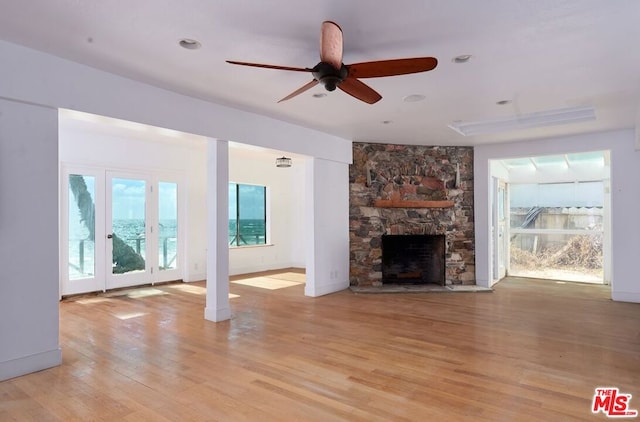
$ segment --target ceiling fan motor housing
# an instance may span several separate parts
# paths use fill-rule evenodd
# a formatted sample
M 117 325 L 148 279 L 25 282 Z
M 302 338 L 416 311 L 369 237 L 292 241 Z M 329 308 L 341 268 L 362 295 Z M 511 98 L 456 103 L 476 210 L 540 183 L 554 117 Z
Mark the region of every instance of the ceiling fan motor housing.
M 335 69 L 332 65 L 325 62 L 319 62 L 312 70 L 312 74 L 315 79 L 324 86 L 327 91 L 333 91 L 336 89 L 337 85 L 344 81 L 348 76 L 348 69 L 343 63 L 339 69 Z

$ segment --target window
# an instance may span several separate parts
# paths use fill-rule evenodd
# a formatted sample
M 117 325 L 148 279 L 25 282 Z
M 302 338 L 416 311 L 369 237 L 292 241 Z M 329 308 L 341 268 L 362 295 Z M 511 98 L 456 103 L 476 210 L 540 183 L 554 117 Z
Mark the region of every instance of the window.
M 229 246 L 263 245 L 266 244 L 266 186 L 229 183 Z

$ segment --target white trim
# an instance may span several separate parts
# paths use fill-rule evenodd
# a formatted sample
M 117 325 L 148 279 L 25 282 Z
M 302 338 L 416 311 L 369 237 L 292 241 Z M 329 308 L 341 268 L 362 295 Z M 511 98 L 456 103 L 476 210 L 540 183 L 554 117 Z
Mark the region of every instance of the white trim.
M 289 268 L 304 268 L 304 265 L 296 265 L 291 262 L 287 262 L 283 263 L 278 261 L 277 263 L 256 265 L 251 265 L 247 266 L 237 267 L 230 271 L 230 275 L 237 275 L 248 274 L 265 271 L 286 269 Z
M 205 307 L 204 318 L 207 320 L 214 322 L 219 322 L 231 319 L 231 312 L 230 307 L 220 308 L 215 308 Z
M 333 293 L 344 290 L 349 288 L 349 281 L 341 281 L 327 284 L 321 283 L 312 283 L 314 284 L 307 283 L 305 286 L 305 295 L 311 297 L 317 297 Z
M 188 278 L 184 278 L 182 282 L 192 282 L 205 281 L 207 276 L 206 273 L 190 273 L 189 275 L 188 273 Z
M 612 300 L 617 301 L 627 302 L 640 303 L 640 293 L 634 292 L 618 291 L 612 290 L 611 297 L 612 295 Z
M 0 381 L 2 381 L 34 372 L 61 365 L 62 361 L 62 350 L 58 346 L 58 348 L 2 362 L 0 362 Z

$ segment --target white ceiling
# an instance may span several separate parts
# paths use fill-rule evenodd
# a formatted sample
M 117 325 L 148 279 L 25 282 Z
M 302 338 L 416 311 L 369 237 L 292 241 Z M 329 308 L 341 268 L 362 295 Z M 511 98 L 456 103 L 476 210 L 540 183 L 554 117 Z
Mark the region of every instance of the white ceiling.
M 436 145 L 468 145 L 634 127 L 640 98 L 640 0 L 400 0 L 392 1 L 348 0 L 269 0 L 206 1 L 202 0 L 92 0 L 3 0 L 0 15 L 0 39 L 40 50 L 62 57 L 188 95 L 260 113 L 353 140 Z M 320 99 L 311 96 L 323 90 L 320 85 L 285 103 L 275 102 L 311 80 L 307 73 L 240 67 L 224 63 L 228 59 L 300 67 L 312 67 L 317 63 L 320 25 L 323 20 L 335 20 L 344 30 L 344 63 L 431 55 L 439 59 L 438 68 L 428 73 L 364 80 L 384 97 L 380 102 L 369 106 L 337 90 Z M 448 123 L 501 118 L 577 106 L 594 106 L 596 121 L 466 137 L 447 127 Z M 197 39 L 204 46 L 198 50 L 185 50 L 177 44 L 181 38 Z M 417 93 L 427 96 L 422 102 L 403 102 L 402 97 Z M 454 64 L 452 58 L 464 54 L 473 55 L 467 64 Z M 512 100 L 511 104 L 499 106 L 497 100 Z

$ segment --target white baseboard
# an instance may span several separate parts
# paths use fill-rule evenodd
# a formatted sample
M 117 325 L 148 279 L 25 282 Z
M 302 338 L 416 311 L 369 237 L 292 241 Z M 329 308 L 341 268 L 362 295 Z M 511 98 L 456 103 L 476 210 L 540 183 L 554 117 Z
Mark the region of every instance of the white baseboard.
M 325 295 L 333 293 L 347 289 L 349 286 L 349 281 L 340 281 L 338 282 L 329 283 L 327 284 L 323 283 L 315 286 L 311 286 L 308 282 L 305 287 L 305 295 L 311 297 L 316 297 Z
M 636 303 L 640 303 L 640 293 L 636 292 L 622 292 L 616 291 L 612 288 L 611 296 L 613 301 L 631 302 Z
M 62 363 L 62 353 L 60 348 L 47 351 L 6 361 L 0 363 L 0 381 L 1 381 L 35 372 L 57 366 Z
M 206 273 L 190 273 L 184 280 L 184 282 L 191 282 L 202 281 L 206 280 Z
M 276 270 L 290 268 L 305 268 L 295 265 L 289 261 L 284 263 L 277 263 L 269 265 L 264 265 L 246 266 L 231 268 L 229 270 L 229 275 L 237 275 L 248 274 L 265 271 Z
M 205 319 L 210 321 L 217 322 L 228 320 L 231 318 L 231 313 L 230 308 L 218 309 L 217 310 L 206 306 L 205 311 L 205 316 L 204 314 Z

